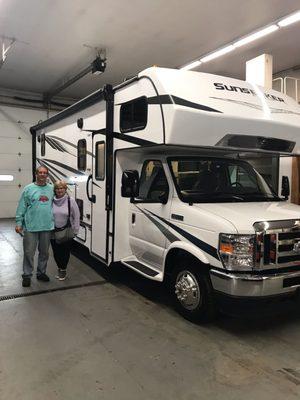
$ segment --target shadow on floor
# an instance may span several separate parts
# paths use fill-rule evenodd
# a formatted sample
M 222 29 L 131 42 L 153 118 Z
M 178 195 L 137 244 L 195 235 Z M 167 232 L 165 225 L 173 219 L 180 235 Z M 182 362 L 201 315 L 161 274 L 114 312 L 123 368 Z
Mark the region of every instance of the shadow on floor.
M 296 298 L 274 300 L 248 308 L 236 307 L 229 309 L 227 307 L 220 312 L 217 319 L 212 323 L 222 329 L 238 334 L 245 332 L 261 330 L 270 330 L 274 329 L 278 326 L 286 325 L 300 321 L 300 301 Z M 88 249 L 76 243 L 72 253 L 82 261 L 87 264 L 105 279 L 114 285 L 119 287 L 123 285 L 131 289 L 148 300 L 171 308 L 172 305 L 165 285 L 145 278 L 119 263 L 109 268 L 99 261 L 90 255 Z

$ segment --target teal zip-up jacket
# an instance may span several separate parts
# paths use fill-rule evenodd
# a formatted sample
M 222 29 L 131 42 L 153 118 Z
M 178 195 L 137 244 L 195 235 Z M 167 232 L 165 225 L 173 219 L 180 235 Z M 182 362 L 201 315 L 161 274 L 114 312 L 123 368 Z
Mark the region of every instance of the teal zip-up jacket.
M 24 187 L 16 212 L 16 225 L 21 226 L 26 230 L 30 232 L 50 231 L 54 229 L 54 220 L 52 210 L 52 202 L 54 195 L 53 186 L 49 184 L 42 186 L 40 186 L 34 183 L 32 183 Z

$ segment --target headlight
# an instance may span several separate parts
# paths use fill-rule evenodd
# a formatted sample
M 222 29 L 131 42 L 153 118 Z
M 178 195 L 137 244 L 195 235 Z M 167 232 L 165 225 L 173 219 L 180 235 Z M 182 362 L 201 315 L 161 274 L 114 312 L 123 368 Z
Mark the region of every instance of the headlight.
M 247 235 L 225 234 L 220 234 L 219 247 L 219 252 L 220 256 L 225 268 L 232 270 L 248 270 L 254 268 L 254 235 Z

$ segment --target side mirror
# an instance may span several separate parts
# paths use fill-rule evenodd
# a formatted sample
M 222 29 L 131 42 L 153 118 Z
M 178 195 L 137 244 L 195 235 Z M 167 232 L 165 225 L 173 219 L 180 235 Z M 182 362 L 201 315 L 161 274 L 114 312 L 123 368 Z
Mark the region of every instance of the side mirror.
M 288 200 L 290 193 L 290 187 L 289 180 L 288 176 L 282 176 L 282 184 L 281 195 L 284 196 L 285 200 Z
M 139 191 L 139 176 L 138 171 L 134 170 L 125 170 L 122 175 L 121 192 L 121 196 L 124 197 L 131 198 L 138 197 Z

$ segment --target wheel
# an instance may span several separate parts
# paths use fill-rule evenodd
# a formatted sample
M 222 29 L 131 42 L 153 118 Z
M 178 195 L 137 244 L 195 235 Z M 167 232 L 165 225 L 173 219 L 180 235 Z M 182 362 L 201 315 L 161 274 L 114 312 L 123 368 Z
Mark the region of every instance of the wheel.
M 174 270 L 171 277 L 170 288 L 175 309 L 186 319 L 193 322 L 197 322 L 211 320 L 214 318 L 216 313 L 215 304 L 212 287 L 208 273 L 201 264 L 191 259 L 184 260 L 180 260 L 178 265 Z

